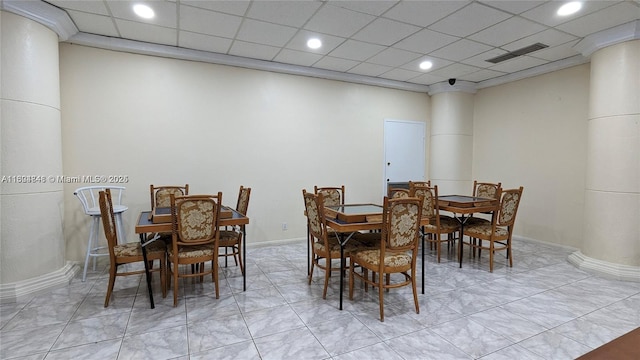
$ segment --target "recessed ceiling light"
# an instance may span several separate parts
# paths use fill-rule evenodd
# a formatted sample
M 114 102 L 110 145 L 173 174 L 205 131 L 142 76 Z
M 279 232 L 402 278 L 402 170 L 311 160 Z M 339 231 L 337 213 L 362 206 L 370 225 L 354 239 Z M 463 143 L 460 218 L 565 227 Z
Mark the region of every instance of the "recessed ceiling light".
M 307 46 L 312 49 L 317 49 L 321 47 L 322 45 L 322 43 L 320 39 L 316 38 L 312 38 L 307 41 Z
M 430 61 L 424 61 L 419 64 L 420 69 L 425 70 L 426 70 L 430 69 L 433 65 L 434 64 Z
M 133 6 L 133 8 L 134 12 L 139 16 L 143 18 L 148 19 L 153 18 L 155 15 L 153 9 L 146 5 L 141 4 L 137 4 Z
M 557 14 L 557 15 L 562 16 L 567 16 L 573 14 L 577 12 L 581 9 L 582 5 L 582 3 L 577 1 L 573 2 L 570 2 L 563 5 L 558 9 Z

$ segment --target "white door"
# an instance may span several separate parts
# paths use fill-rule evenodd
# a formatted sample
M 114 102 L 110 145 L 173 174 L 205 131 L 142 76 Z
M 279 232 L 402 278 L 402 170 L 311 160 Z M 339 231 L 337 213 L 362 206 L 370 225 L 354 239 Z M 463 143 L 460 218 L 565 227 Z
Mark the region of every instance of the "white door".
M 386 196 L 388 182 L 407 182 L 411 180 L 416 181 L 425 180 L 426 145 L 425 134 L 426 125 L 424 122 L 386 119 L 384 119 L 384 181 L 383 192 Z

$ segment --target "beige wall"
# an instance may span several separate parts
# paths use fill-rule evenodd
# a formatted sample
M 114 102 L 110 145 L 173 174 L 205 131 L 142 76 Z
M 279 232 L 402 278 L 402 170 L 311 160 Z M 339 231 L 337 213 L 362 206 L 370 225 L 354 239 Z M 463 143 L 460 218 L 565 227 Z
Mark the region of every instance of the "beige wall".
M 129 180 L 124 201 L 130 208 L 123 217 L 128 236 L 134 238 L 133 228 L 138 213 L 149 208 L 149 184 L 163 185 L 190 183 L 190 193 L 223 192 L 224 203 L 234 206 L 240 184 L 252 188 L 249 216 L 248 239 L 249 243 L 305 237 L 306 231 L 301 192 L 303 188 L 312 189 L 314 185 L 346 185 L 348 202 L 381 202 L 383 167 L 383 122 L 385 118 L 428 121 L 430 99 L 426 94 L 201 63 L 115 52 L 61 43 L 60 54 L 64 175 L 127 175 Z M 88 233 L 88 222 L 73 194 L 73 189 L 86 184 L 65 184 L 65 233 L 68 259 L 82 260 Z M 287 232 L 280 229 L 283 222 L 289 224 Z
M 580 248 L 582 243 L 587 138 L 587 116 L 589 96 L 589 65 L 586 64 L 540 76 L 482 90 L 476 94 L 474 116 L 474 142 L 473 177 L 483 181 L 502 181 L 504 189 L 524 185 L 524 191 L 515 229 L 516 235 Z
M 61 43 L 60 52 L 64 174 L 69 176 L 95 174 L 128 176 L 126 202 L 130 209 L 124 216 L 127 233 L 132 238 L 136 214 L 149 207 L 148 184 L 190 184 L 193 194 L 223 191 L 226 204 L 234 205 L 240 184 L 253 187 L 250 211 L 249 243 L 304 238 L 306 229 L 302 212 L 301 189 L 321 185 L 346 184 L 348 201 L 380 202 L 383 150 L 383 120 L 387 118 L 429 121 L 430 97 L 425 94 L 223 66 L 115 52 Z M 518 236 L 577 247 L 581 246 L 583 212 L 589 69 L 589 64 L 478 91 L 475 96 L 474 109 L 472 178 L 486 181 L 501 181 L 504 187 L 524 186 L 525 190 L 515 231 Z M 65 232 L 68 259 L 80 260 L 85 248 L 88 224 L 72 192 L 80 184 L 66 184 L 65 189 Z M 287 222 L 289 230 L 281 231 L 282 222 Z

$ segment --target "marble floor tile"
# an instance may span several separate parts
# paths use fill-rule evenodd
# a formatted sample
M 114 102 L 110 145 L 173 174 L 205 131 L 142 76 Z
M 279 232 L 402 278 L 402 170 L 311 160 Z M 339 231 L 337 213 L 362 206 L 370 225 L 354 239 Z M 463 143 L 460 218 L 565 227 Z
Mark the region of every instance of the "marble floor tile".
M 592 350 L 591 348 L 559 334 L 552 330 L 550 330 L 523 341 L 519 343 L 519 345 L 545 359 L 562 360 L 568 360 L 573 359 Z
M 174 308 L 172 288 L 162 299 L 159 277 L 154 275 L 152 284 L 156 309 L 150 309 L 147 285 L 142 274 L 118 278 L 109 307 L 103 308 L 108 278 L 106 258 L 100 260 L 96 271 L 90 271 L 86 282 L 81 281 L 81 271 L 68 285 L 23 298 L 17 303 L 0 305 L 0 358 L 22 360 L 77 359 L 168 359 L 175 360 L 218 359 L 392 359 L 511 359 L 540 360 L 573 359 L 640 325 L 640 284 L 601 278 L 573 267 L 566 259 L 575 250 L 555 245 L 519 239 L 514 241 L 514 268 L 506 266 L 504 256 L 499 260 L 493 273 L 489 273 L 487 254 L 471 259 L 466 248 L 462 269 L 458 264 L 455 248 L 444 252 L 439 264 L 433 251 L 427 251 L 424 261 L 425 294 L 421 294 L 422 258 L 418 259 L 417 287 L 420 313 L 416 314 L 411 287 L 395 288 L 384 294 L 385 322 L 379 320 L 379 295 L 375 288 L 365 292 L 361 282 L 355 282 L 353 300 L 348 299 L 348 277 L 344 277 L 343 310 L 339 310 L 339 274 L 331 275 L 326 299 L 322 299 L 324 271 L 315 270 L 312 285 L 307 284 L 307 241 L 248 247 L 246 260 L 247 292 L 242 289 L 242 273 L 233 261 L 219 269 L 220 298 L 215 299 L 215 286 L 210 277 L 201 282 L 181 278 L 178 288 L 178 306 Z
M 491 330 L 468 318 L 464 318 L 455 320 L 432 327 L 431 330 L 466 353 L 475 358 L 477 358 L 513 344 L 513 342 L 506 337 L 492 331 Z
M 294 329 L 285 331 L 255 339 L 255 343 L 262 360 L 299 359 L 319 359 L 328 359 L 330 355 L 311 332 L 305 327 L 301 327 Z

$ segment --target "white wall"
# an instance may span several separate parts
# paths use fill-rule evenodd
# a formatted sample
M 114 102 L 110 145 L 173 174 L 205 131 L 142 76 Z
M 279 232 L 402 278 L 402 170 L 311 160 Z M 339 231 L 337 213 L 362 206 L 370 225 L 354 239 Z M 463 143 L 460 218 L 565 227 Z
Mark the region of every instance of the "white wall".
M 579 248 L 582 244 L 587 138 L 587 116 L 589 97 L 589 63 L 540 76 L 482 90 L 476 93 L 474 115 L 474 146 L 473 170 L 474 178 L 481 181 L 502 182 L 504 188 L 525 187 L 514 231 L 517 235 Z
M 383 120 L 387 118 L 429 121 L 429 96 L 425 94 L 216 65 L 115 52 L 61 43 L 60 54 L 63 153 L 64 175 L 126 175 L 129 179 L 125 201 L 129 208 L 124 217 L 127 234 L 134 240 L 133 229 L 138 213 L 149 208 L 149 185 L 190 184 L 190 194 L 222 191 L 225 204 L 235 206 L 239 185 L 252 187 L 249 211 L 248 243 L 305 237 L 306 232 L 301 189 L 312 189 L 314 185 L 346 185 L 348 202 L 381 202 L 383 167 Z M 89 224 L 72 192 L 75 188 L 87 184 L 65 184 L 65 232 L 68 260 L 80 260 L 86 247 Z M 281 231 L 282 222 L 288 222 L 289 231 Z

